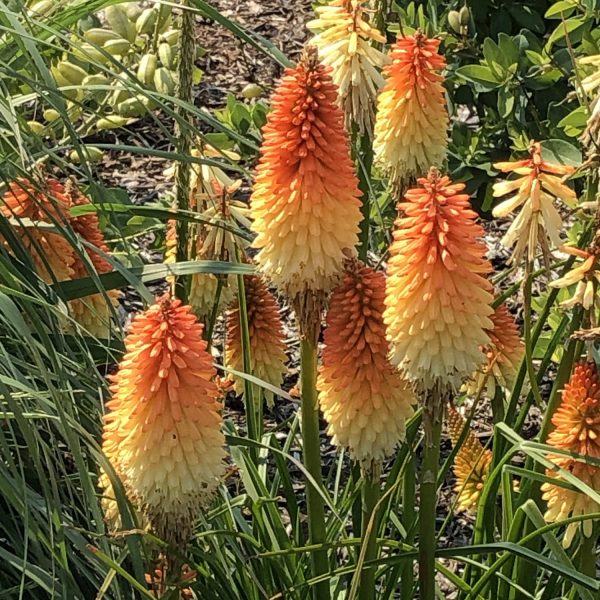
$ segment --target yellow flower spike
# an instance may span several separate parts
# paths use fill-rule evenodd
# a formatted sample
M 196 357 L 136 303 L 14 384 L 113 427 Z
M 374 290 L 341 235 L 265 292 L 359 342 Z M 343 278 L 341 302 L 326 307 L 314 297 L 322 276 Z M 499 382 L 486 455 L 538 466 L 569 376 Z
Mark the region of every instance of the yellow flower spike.
M 577 199 L 574 191 L 562 182 L 561 177 L 573 173 L 576 167 L 548 163 L 542 159 L 541 146 L 537 141 L 530 146 L 530 158 L 512 162 L 499 162 L 493 166 L 505 173 L 515 172 L 520 177 L 495 183 L 493 187 L 493 196 L 500 197 L 515 193 L 510 197 L 493 208 L 494 217 L 505 217 L 521 206 L 519 213 L 500 242 L 505 246 L 514 249 L 510 261 L 519 262 L 527 250 L 528 262 L 534 261 L 539 244 L 546 255 L 552 247 L 561 246 L 561 231 L 563 227 L 562 219 L 554 204 L 555 200 L 560 199 L 571 207 L 575 206 Z
M 451 386 L 458 387 L 463 378 L 472 374 L 485 359 L 480 347 L 490 343 L 488 332 L 494 327 L 491 318 L 492 287 L 485 277 L 493 269 L 485 257 L 486 249 L 481 239 L 484 230 L 475 223 L 476 214 L 470 208 L 469 196 L 463 193 L 464 184 L 453 184 L 447 176 L 441 176 L 437 169 L 431 169 L 429 176 L 418 180 L 419 187 L 408 190 L 404 201 L 398 204 L 401 215 L 396 221 L 390 252 L 384 318 L 391 347 L 391 361 L 404 371 L 409 379 L 418 382 L 426 389 Z
M 75 318 L 87 332 L 96 337 L 107 338 L 111 337 L 111 319 L 113 312 L 111 306 L 116 306 L 119 293 L 117 290 L 107 290 L 106 295 L 99 293 L 80 299 L 71 301 L 70 305 Z M 76 234 L 104 254 L 110 253 L 99 225 L 99 220 L 96 212 L 71 218 L 71 226 Z M 85 251 L 90 261 L 99 275 L 113 271 L 111 264 L 98 252 L 86 246 Z M 76 189 L 70 180 L 65 187 L 65 193 L 69 196 L 72 206 L 82 206 L 91 204 L 90 199 Z M 79 256 L 75 256 L 73 268 L 75 278 L 88 277 L 90 274 L 87 267 Z
M 390 52 L 391 64 L 383 68 L 387 80 L 378 100 L 374 145 L 375 159 L 394 181 L 405 181 L 411 178 L 425 175 L 431 166 L 441 166 L 446 157 L 447 145 L 447 130 L 449 121 L 441 72 L 446 66 L 445 58 L 438 52 L 440 41 L 436 39 L 429 39 L 418 30 L 414 35 L 399 37 Z
M 322 364 L 317 383 L 320 405 L 328 425 L 328 432 L 335 445 L 348 448 L 352 458 L 367 467 L 374 461 L 380 461 L 390 455 L 405 436 L 405 420 L 411 416 L 416 399 L 411 389 L 389 362 L 385 328 L 382 317 L 385 293 L 385 276 L 356 261 L 349 261 L 342 283 L 333 291 L 327 316 Z
M 269 290 L 262 278 L 258 276 L 251 276 L 244 279 L 250 343 L 251 374 L 256 377 L 276 387 L 281 387 L 284 375 L 287 371 L 286 341 L 279 307 L 276 298 Z M 227 332 L 225 360 L 227 366 L 237 371 L 244 371 L 239 309 L 238 303 L 227 312 Z M 236 394 L 242 394 L 244 390 L 244 380 L 234 375 L 229 375 L 235 384 Z M 270 407 L 273 403 L 273 392 L 265 389 L 261 391 Z
M 600 459 L 600 383 L 596 363 L 582 361 L 576 365 L 570 380 L 566 385 L 562 393 L 562 402 L 551 419 L 555 428 L 548 436 L 547 443 L 551 446 L 593 458 Z M 549 522 L 559 521 L 568 517 L 600 512 L 600 505 L 592 500 L 584 493 L 545 482 L 542 486 L 543 498 L 549 506 L 544 518 Z M 551 455 L 547 457 L 559 467 L 568 471 L 596 491 L 600 491 L 600 468 L 562 455 Z M 580 523 L 571 523 L 567 527 L 563 541 L 565 547 L 570 546 L 574 536 L 580 527 Z M 584 536 L 588 537 L 592 535 L 593 522 L 589 519 L 581 524 L 581 530 Z M 560 474 L 548 469 L 545 474 L 560 480 Z
M 15 232 L 19 237 L 24 248 L 30 255 L 36 271 L 46 283 L 71 279 L 74 275 L 73 266 L 75 259 L 74 250 L 67 240 L 61 235 L 39 226 L 41 224 L 56 224 L 66 226 L 72 199 L 65 193 L 65 187 L 57 180 L 51 178 L 42 183 L 20 179 L 12 182 L 3 197 L 0 209 L 4 217 L 15 220 Z M 1 240 L 7 250 L 11 251 L 7 241 Z M 19 220 L 31 221 L 19 224 Z
M 303 329 L 314 328 L 324 295 L 336 282 L 346 254 L 352 254 L 358 242 L 359 223 L 361 219 L 358 183 L 350 157 L 349 142 L 343 124 L 343 115 L 337 104 L 336 88 L 332 81 L 329 68 L 319 64 L 316 48 L 308 46 L 296 68 L 287 70 L 272 98 L 272 108 L 263 131 L 264 137 L 251 204 L 253 228 L 257 235 L 253 245 L 259 250 L 256 260 L 261 269 L 294 304 Z
M 338 102 L 345 114 L 346 128 L 350 133 L 355 124 L 361 134 L 372 134 L 377 93 L 385 84 L 379 70 L 388 62 L 387 56 L 372 46 L 372 42 L 386 43 L 385 37 L 365 19 L 365 8 L 366 0 L 332 0 L 331 3 L 314 8 L 318 18 L 309 22 L 306 27 L 312 32 L 319 32 L 309 42 L 318 48 L 322 63 L 333 68 L 332 77 L 339 94 Z
M 598 283 L 600 283 L 600 271 L 598 270 L 596 249 L 589 251 L 561 245 L 560 250 L 563 252 L 582 259 L 582 262 L 573 267 L 566 275 L 550 283 L 550 287 L 563 288 L 577 284 L 573 296 L 569 299 L 562 302 L 560 305 L 566 308 L 571 308 L 577 305 L 582 305 L 585 310 L 591 309 L 594 305 L 599 307 L 599 303 L 597 292 Z
M 147 517 L 152 527 L 161 538 L 179 547 L 187 541 L 198 510 L 207 503 L 215 489 L 224 470 L 224 438 L 221 428 L 222 421 L 218 387 L 213 380 L 215 373 L 211 357 L 202 338 L 202 328 L 188 306 L 167 296 L 134 319 L 125 342 L 126 351 L 112 382 L 112 400 L 107 404 L 103 440 L 103 450 L 122 480 L 129 497 Z
M 489 473 L 493 453 L 487 448 L 486 450 L 470 428 L 454 460 L 453 470 L 456 480 L 454 491 L 458 494 L 457 509 L 461 511 L 475 510 L 477 506 L 486 478 Z M 453 406 L 449 404 L 447 416 L 447 430 L 453 446 L 457 445 L 466 424 L 465 420 Z
M 515 322 L 506 305 L 502 303 L 495 310 L 490 318 L 493 324 L 493 328 L 487 331 L 490 338 L 490 344 L 482 348 L 484 354 L 487 360 L 469 383 L 467 387 L 467 392 L 473 395 L 478 393 L 486 384 L 490 397 L 494 397 L 496 384 L 511 390 L 524 354 L 524 345 Z

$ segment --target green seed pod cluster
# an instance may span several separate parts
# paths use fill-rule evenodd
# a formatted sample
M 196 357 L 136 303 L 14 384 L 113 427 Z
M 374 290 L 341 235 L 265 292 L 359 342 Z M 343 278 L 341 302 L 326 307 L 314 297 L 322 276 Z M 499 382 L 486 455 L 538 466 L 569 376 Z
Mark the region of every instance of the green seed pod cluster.
M 130 2 L 107 7 L 92 23 L 81 24 L 81 34 L 72 36 L 70 49 L 51 64 L 51 72 L 56 85 L 68 100 L 67 111 L 70 119 L 85 118 L 86 107 L 96 116 L 85 123 L 86 133 L 119 127 L 155 108 L 156 104 L 147 94 L 139 91 L 140 87 L 162 95 L 171 95 L 175 92 L 177 80 L 177 50 L 179 31 L 172 26 L 171 8 L 164 4 L 147 7 L 141 3 Z M 43 111 L 43 122 L 32 126 L 32 130 L 49 133 L 62 123 L 61 116 L 53 107 Z M 52 9 L 54 2 L 38 0 L 28 9 L 33 17 L 35 13 L 42 16 Z
M 450 27 L 454 32 L 463 36 L 467 36 L 471 15 L 469 9 L 465 4 L 459 11 L 453 10 L 448 13 L 448 23 Z

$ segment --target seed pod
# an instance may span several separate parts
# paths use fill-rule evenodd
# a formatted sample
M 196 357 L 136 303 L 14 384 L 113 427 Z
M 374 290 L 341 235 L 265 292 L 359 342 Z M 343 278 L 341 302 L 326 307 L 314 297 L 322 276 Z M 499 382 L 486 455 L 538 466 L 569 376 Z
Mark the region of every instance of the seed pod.
M 469 8 L 465 5 L 459 10 L 460 23 L 462 26 L 466 26 L 469 24 L 470 20 L 470 13 Z
M 108 42 L 112 40 L 116 40 L 123 39 L 122 37 L 113 31 L 107 29 L 99 28 L 94 28 L 87 31 L 83 34 L 84 39 L 98 46 L 102 46 Z
M 158 11 L 154 8 L 145 8 L 142 12 L 137 19 L 135 24 L 136 30 L 138 34 L 149 34 L 153 33 L 154 29 L 158 16 Z
M 134 97 L 126 100 L 117 105 L 117 111 L 121 116 L 128 117 L 137 117 L 145 113 L 147 109 L 145 105 L 142 100 L 138 97 Z
M 105 118 L 99 119 L 96 124 L 96 128 L 99 130 L 107 130 L 116 128 L 121 127 L 127 123 L 129 119 L 127 117 L 123 117 L 114 115 L 110 115 Z
M 458 11 L 453 10 L 448 13 L 448 22 L 450 26 L 454 32 L 459 33 L 461 29 L 460 16 Z
M 83 152 L 86 158 L 89 163 L 96 163 L 103 159 L 104 153 L 101 149 L 94 146 L 83 146 Z M 80 164 L 81 160 L 80 155 L 75 149 L 69 153 L 69 157 L 71 161 L 75 164 Z
M 115 40 L 111 40 L 103 46 L 106 51 L 110 54 L 114 56 L 122 56 L 128 53 L 131 47 L 131 43 L 124 39 L 117 39 Z
M 45 16 L 49 15 L 56 6 L 55 0 L 40 0 L 32 5 L 28 11 L 29 16 L 38 17 Z
M 105 13 L 106 18 L 113 31 L 117 33 L 118 35 L 132 43 L 135 42 L 136 36 L 136 30 L 134 22 L 132 22 L 128 16 L 126 11 L 122 5 L 114 5 L 106 8 Z
M 258 97 L 263 93 L 262 87 L 254 83 L 248 83 L 243 89 L 241 93 L 242 96 L 247 99 L 250 99 Z
M 77 103 L 71 102 L 67 102 L 67 112 L 68 116 L 71 121 L 75 121 L 81 117 L 83 113 L 83 109 L 81 105 Z
M 109 59 L 100 49 L 90 43 L 84 43 L 79 45 L 74 46 L 72 50 L 73 55 L 78 59 L 87 62 L 92 62 L 107 63 Z
M 46 109 L 43 113 L 43 117 L 47 122 L 51 123 L 59 119 L 60 117 L 60 113 L 54 109 Z
M 165 42 L 173 46 L 177 44 L 179 37 L 179 31 L 175 29 L 170 29 L 161 34 L 160 39 L 161 42 Z
M 162 65 L 170 69 L 174 67 L 174 54 L 171 46 L 168 42 L 164 42 L 159 44 L 158 50 L 158 54 Z
M 157 91 L 163 94 L 169 95 L 173 93 L 175 89 L 175 81 L 173 77 L 172 72 L 166 68 L 162 67 L 157 69 L 154 74 L 154 84 Z
M 44 125 L 37 121 L 33 120 L 27 122 L 28 127 L 29 127 L 34 134 L 38 135 L 42 135 L 46 129 Z
M 136 2 L 129 2 L 124 5 L 125 12 L 130 21 L 134 22 L 138 19 L 141 14 L 143 10 L 141 6 Z
M 57 66 L 58 71 L 63 78 L 67 81 L 67 85 L 81 85 L 81 84 L 87 75 L 87 72 L 82 68 L 67 61 L 60 61 Z
M 153 54 L 146 54 L 141 58 L 137 72 L 137 76 L 140 81 L 145 84 L 149 85 L 153 83 L 156 70 L 157 66 L 157 56 Z
M 114 91 L 109 98 L 108 103 L 110 106 L 114 107 L 120 103 L 131 97 L 130 91 L 123 89 L 118 88 Z
M 105 76 L 101 74 L 93 74 L 89 75 L 83 80 L 82 85 L 85 87 L 99 85 L 110 85 L 110 80 Z
M 170 26 L 171 22 L 171 8 L 166 5 L 161 5 L 158 12 L 158 31 L 162 33 Z

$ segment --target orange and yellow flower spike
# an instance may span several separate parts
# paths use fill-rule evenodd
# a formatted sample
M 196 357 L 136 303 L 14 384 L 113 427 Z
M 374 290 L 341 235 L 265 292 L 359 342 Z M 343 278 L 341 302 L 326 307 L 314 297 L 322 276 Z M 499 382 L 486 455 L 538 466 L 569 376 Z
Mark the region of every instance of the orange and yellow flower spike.
M 454 491 L 458 494 L 457 507 L 458 511 L 464 511 L 476 509 L 486 478 L 489 472 L 492 459 L 492 453 L 488 448 L 486 450 L 470 428 L 455 457 L 453 469 L 456 480 Z M 447 416 L 447 430 L 453 446 L 457 445 L 466 424 L 465 420 L 453 406 L 449 404 Z
M 550 287 L 565 288 L 577 284 L 572 297 L 560 303 L 562 307 L 571 308 L 577 305 L 581 305 L 586 310 L 600 306 L 600 301 L 598 298 L 598 285 L 600 282 L 600 271 L 598 268 L 598 249 L 594 247 L 593 251 L 589 251 L 567 246 L 560 246 L 561 252 L 574 256 L 582 260 L 582 262 L 575 266 L 564 276 L 550 283 Z
M 199 508 L 205 504 L 214 491 L 224 470 L 225 453 L 219 392 L 214 380 L 215 369 L 202 337 L 202 326 L 188 307 L 166 296 L 143 313 L 136 316 L 125 342 L 126 350 L 118 371 L 112 381 L 112 400 L 107 404 L 102 449 L 120 477 L 130 498 L 143 511 L 158 536 L 176 545 L 183 545 L 191 533 L 192 524 Z
M 561 404 L 551 419 L 555 428 L 548 436 L 547 443 L 554 447 L 597 459 L 600 458 L 600 384 L 597 367 L 594 362 L 580 362 L 575 367 L 570 380 L 563 390 Z M 580 491 L 544 482 L 542 486 L 543 498 L 549 506 L 544 518 L 549 522 L 559 521 L 568 517 L 600 512 L 600 505 Z M 548 457 L 559 467 L 570 472 L 594 490 L 600 492 L 600 468 L 562 455 Z M 568 524 L 563 541 L 565 547 L 569 547 L 580 526 L 579 522 Z M 581 523 L 581 529 L 584 536 L 588 537 L 592 535 L 593 523 L 590 519 Z M 560 479 L 560 474 L 548 469 L 546 475 Z
M 66 280 L 73 277 L 73 265 L 75 260 L 74 249 L 63 236 L 38 226 L 37 223 L 67 225 L 68 217 L 71 201 L 62 184 L 57 180 L 50 178 L 43 183 L 33 182 L 23 179 L 13 181 L 4 195 L 0 209 L 4 217 L 15 220 L 15 230 L 24 248 L 30 255 L 36 271 L 46 283 Z M 32 223 L 19 223 L 19 219 L 29 219 Z M 4 245 L 10 251 L 7 240 L 3 240 Z
M 516 209 L 522 207 L 501 241 L 504 246 L 513 249 L 511 262 L 519 262 L 527 250 L 527 262 L 533 262 L 539 245 L 546 256 L 550 249 L 561 245 L 562 219 L 554 204 L 555 200 L 560 199 L 571 207 L 575 206 L 577 199 L 574 191 L 562 182 L 561 177 L 572 173 L 576 167 L 548 163 L 542 157 L 541 145 L 537 142 L 530 145 L 530 158 L 518 161 L 494 163 L 494 167 L 505 173 L 513 172 L 520 177 L 495 183 L 493 187 L 493 196 L 500 197 L 515 193 L 493 208 L 494 217 L 505 217 Z
M 343 281 L 332 293 L 324 337 L 325 346 L 317 384 L 321 409 L 328 423 L 328 431 L 335 445 L 348 448 L 352 458 L 368 467 L 371 463 L 380 461 L 390 455 L 405 436 L 405 420 L 411 416 L 416 399 L 411 389 L 389 362 L 385 328 L 382 317 L 385 293 L 385 275 L 357 261 L 349 261 Z
M 459 386 L 462 379 L 475 371 L 485 359 L 480 347 L 490 343 L 488 332 L 494 327 L 491 318 L 492 286 L 485 277 L 492 270 L 481 237 L 484 231 L 475 222 L 476 215 L 470 208 L 469 196 L 463 193 L 464 184 L 453 184 L 447 176 L 441 176 L 437 169 L 431 169 L 429 176 L 418 180 L 419 187 L 408 190 L 404 202 L 399 203 L 400 217 L 396 220 L 390 252 L 384 318 L 391 347 L 392 362 L 403 370 L 410 380 L 419 382 L 425 388 Z
M 345 115 L 346 128 L 350 133 L 356 125 L 360 134 L 372 135 L 377 93 L 385 85 L 380 70 L 388 61 L 387 56 L 373 46 L 372 42 L 385 44 L 386 38 L 365 19 L 365 8 L 366 0 L 332 0 L 331 2 L 314 8 L 318 18 L 309 22 L 307 26 L 310 31 L 318 33 L 309 42 L 317 47 L 323 64 L 332 67 L 332 80 L 338 88 L 339 97 L 338 102 Z
M 254 245 L 259 251 L 256 259 L 261 269 L 302 313 L 302 306 L 311 306 L 299 317 L 300 323 L 319 312 L 313 308 L 321 305 L 323 296 L 335 283 L 341 270 L 346 253 L 353 253 L 358 241 L 359 224 L 361 219 L 358 183 L 350 157 L 348 137 L 343 127 L 343 115 L 337 104 L 337 93 L 328 68 L 319 63 L 316 48 L 308 46 L 296 68 L 287 70 L 272 99 L 272 110 L 268 117 L 251 205 L 253 229 L 257 234 Z
M 382 169 L 388 172 L 392 180 L 402 182 L 414 177 L 424 176 L 431 166 L 441 167 L 446 157 L 447 145 L 447 130 L 449 121 L 441 72 L 446 66 L 445 58 L 439 54 L 439 39 L 429 39 L 418 30 L 414 35 L 399 37 L 390 52 L 391 64 L 383 68 L 387 81 L 378 99 L 374 146 L 375 159 Z
M 276 299 L 260 276 L 249 276 L 244 279 L 250 343 L 251 374 L 256 377 L 276 387 L 280 387 L 283 381 L 283 377 L 287 370 L 286 341 L 279 307 Z M 244 371 L 239 309 L 238 303 L 227 312 L 227 330 L 225 360 L 227 366 L 237 371 Z M 244 390 L 244 380 L 231 374 L 230 378 L 234 381 L 236 394 L 242 394 Z M 262 392 L 270 407 L 273 402 L 273 392 L 266 389 Z

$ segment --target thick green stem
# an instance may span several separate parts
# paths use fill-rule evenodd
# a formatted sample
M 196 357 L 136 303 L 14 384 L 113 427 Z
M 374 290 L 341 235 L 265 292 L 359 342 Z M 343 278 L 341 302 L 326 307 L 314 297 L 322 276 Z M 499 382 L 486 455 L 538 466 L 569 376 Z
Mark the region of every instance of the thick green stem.
M 319 430 L 319 412 L 317 400 L 316 382 L 317 366 L 317 344 L 316 337 L 303 335 L 301 339 L 301 403 L 303 448 L 304 464 L 307 470 L 317 485 L 322 487 L 321 456 Z M 323 544 L 326 540 L 325 513 L 324 501 L 318 490 L 312 483 L 307 481 L 306 490 L 309 531 L 309 544 Z M 311 556 L 312 566 L 312 575 L 316 577 L 328 573 L 329 569 L 327 553 L 327 549 L 320 549 L 313 552 Z M 329 583 L 325 581 L 315 585 L 313 589 L 313 597 L 317 600 L 329 600 Z
M 377 545 L 378 519 L 375 513 L 376 507 L 380 497 L 380 470 L 379 465 L 374 464 L 369 469 L 363 469 L 362 512 L 362 543 L 365 548 L 364 555 L 364 563 L 377 559 L 378 552 Z M 358 596 L 359 600 L 375 600 L 376 569 L 375 566 L 370 568 L 364 568 L 361 574 L 359 590 Z
M 580 556 L 579 560 L 580 564 L 580 571 L 584 574 L 592 578 L 596 578 L 596 545 L 598 537 L 595 531 L 592 536 L 588 537 L 583 536 L 581 545 L 580 546 Z
M 425 436 L 423 462 L 421 470 L 419 517 L 419 600 L 435 600 L 435 571 L 437 487 L 437 475 L 439 466 L 440 450 L 440 443 L 444 406 L 438 390 L 434 389 L 431 393 L 431 397 L 426 399 L 426 404 L 423 415 L 423 424 Z
M 537 380 L 537 374 L 533 362 L 533 350 L 532 335 L 531 310 L 532 290 L 533 270 L 532 265 L 529 265 L 526 271 L 523 293 L 524 295 L 524 322 L 525 354 L 528 377 L 530 384 L 534 400 L 540 409 L 542 406 L 542 400 Z
M 414 525 L 416 517 L 415 512 L 415 480 L 416 472 L 414 455 L 411 453 L 407 458 L 406 466 L 403 479 L 402 520 L 407 536 L 405 540 L 407 544 L 412 545 L 414 540 Z M 413 598 L 414 578 L 413 560 L 406 561 L 402 569 L 401 580 L 401 598 Z
M 189 206 L 191 166 L 187 159 L 191 152 L 193 129 L 193 118 L 189 111 L 178 105 L 175 110 L 178 116 L 175 127 L 176 149 L 179 156 L 186 157 L 177 164 L 176 175 L 176 192 L 175 203 L 177 208 L 181 210 L 188 210 Z M 194 17 L 189 8 L 188 0 L 181 0 L 182 11 L 179 50 L 178 75 L 179 84 L 176 97 L 182 102 L 192 103 L 193 72 L 195 51 Z M 177 220 L 176 228 L 177 246 L 177 262 L 182 262 L 188 260 L 188 223 L 184 220 Z M 187 288 L 183 276 L 177 276 L 175 286 L 175 295 L 185 303 L 187 302 Z

